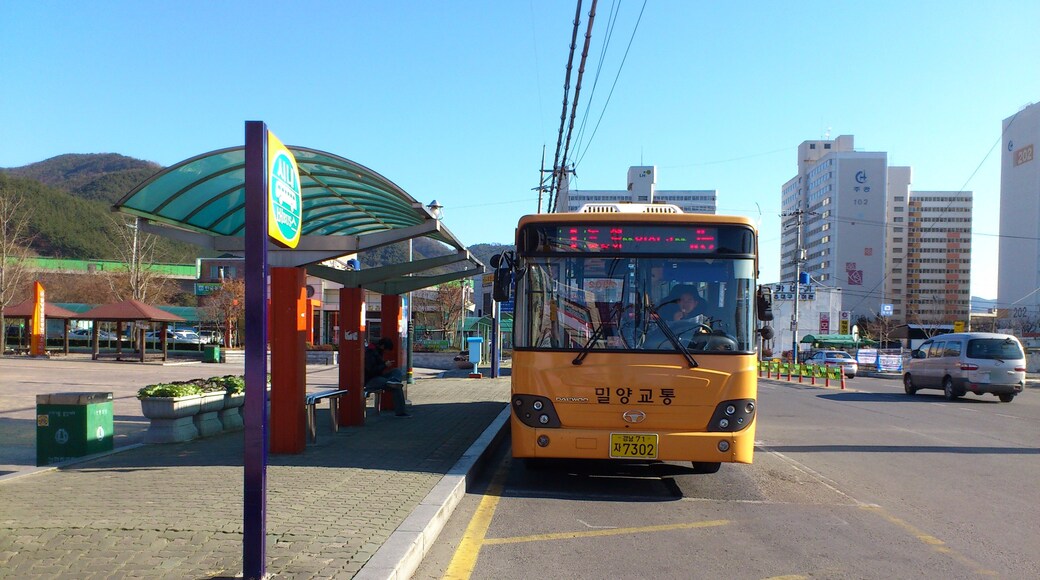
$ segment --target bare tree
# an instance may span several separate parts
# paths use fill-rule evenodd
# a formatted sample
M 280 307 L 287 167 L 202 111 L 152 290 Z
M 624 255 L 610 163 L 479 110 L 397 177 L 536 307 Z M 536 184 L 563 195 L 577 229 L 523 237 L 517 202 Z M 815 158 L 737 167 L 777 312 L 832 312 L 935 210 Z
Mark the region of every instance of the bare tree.
M 158 237 L 151 234 L 140 233 L 138 219 L 117 216 L 112 220 L 111 227 L 119 259 L 123 262 L 125 269 L 109 278 L 113 295 L 118 300 L 134 299 L 142 302 L 167 300 L 172 290 L 172 280 L 156 267 Z
M 437 289 L 438 321 L 446 338 L 453 337 L 460 328 L 467 311 L 466 302 L 467 297 L 465 281 L 441 284 Z
M 0 354 L 6 350 L 6 323 L 2 310 L 11 304 L 15 298 L 26 294 L 23 284 L 29 280 L 29 267 L 26 260 L 30 255 L 29 246 L 32 240 L 29 228 L 31 213 L 24 205 L 24 201 L 20 195 L 9 188 L 8 182 L 0 174 Z
M 204 297 L 204 302 L 202 308 L 202 314 L 205 320 L 220 324 L 225 335 L 224 343 L 227 348 L 233 346 L 232 333 L 233 329 L 240 326 L 244 314 L 245 282 L 240 279 L 226 279 L 221 283 L 221 287 L 216 291 Z

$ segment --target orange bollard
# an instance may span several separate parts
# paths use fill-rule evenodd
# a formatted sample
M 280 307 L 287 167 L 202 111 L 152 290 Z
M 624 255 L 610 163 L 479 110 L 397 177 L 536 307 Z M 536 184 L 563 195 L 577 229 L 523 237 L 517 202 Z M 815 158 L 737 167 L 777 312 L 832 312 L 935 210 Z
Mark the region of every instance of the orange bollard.
M 789 364 L 787 374 L 787 381 L 791 382 L 791 367 Z
M 830 372 L 829 374 L 830 367 L 829 365 L 825 365 L 825 387 L 829 387 L 829 378 Z
M 800 385 L 802 382 L 803 384 L 803 375 L 800 365 L 798 375 Z
M 840 385 L 841 390 L 845 390 L 846 386 L 846 377 L 844 373 L 844 371 L 842 371 L 841 378 L 841 387 Z
M 816 380 L 816 368 L 815 366 L 810 368 L 812 369 L 810 370 L 811 374 L 811 385 L 816 385 L 815 378 Z

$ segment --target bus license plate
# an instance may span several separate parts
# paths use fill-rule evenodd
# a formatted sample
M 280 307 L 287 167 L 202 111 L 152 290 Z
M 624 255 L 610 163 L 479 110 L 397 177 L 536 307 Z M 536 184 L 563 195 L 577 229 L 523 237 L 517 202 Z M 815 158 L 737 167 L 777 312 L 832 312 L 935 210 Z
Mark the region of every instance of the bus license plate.
M 612 433 L 611 436 L 610 458 L 631 458 L 656 459 L 658 455 L 658 434 L 644 434 Z

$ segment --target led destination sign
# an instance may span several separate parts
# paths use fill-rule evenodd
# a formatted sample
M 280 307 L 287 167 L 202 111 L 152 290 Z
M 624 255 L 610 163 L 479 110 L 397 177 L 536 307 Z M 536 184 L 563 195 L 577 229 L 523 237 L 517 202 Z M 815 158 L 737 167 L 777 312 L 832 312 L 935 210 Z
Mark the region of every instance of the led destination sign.
M 746 227 L 660 224 L 531 224 L 525 227 L 521 239 L 521 251 L 525 253 L 554 253 L 661 254 L 665 255 L 754 253 L 754 236 L 752 230 Z
M 569 249 L 592 252 L 607 251 L 649 253 L 684 251 L 701 252 L 714 252 L 717 248 L 717 232 L 715 228 L 662 228 L 658 226 L 564 226 L 557 229 L 557 239 L 564 242 Z

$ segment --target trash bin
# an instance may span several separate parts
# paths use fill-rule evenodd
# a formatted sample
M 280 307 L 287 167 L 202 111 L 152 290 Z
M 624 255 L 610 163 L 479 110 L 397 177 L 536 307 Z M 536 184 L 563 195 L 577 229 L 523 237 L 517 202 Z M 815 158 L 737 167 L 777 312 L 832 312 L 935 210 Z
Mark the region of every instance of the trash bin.
M 36 435 L 37 465 L 41 466 L 83 456 L 112 450 L 114 439 L 112 400 L 114 396 L 109 392 L 89 392 L 85 393 L 61 393 L 37 395 L 37 431 Z
M 203 357 L 202 361 L 208 363 L 217 363 L 221 362 L 219 345 L 212 344 L 204 345 Z

